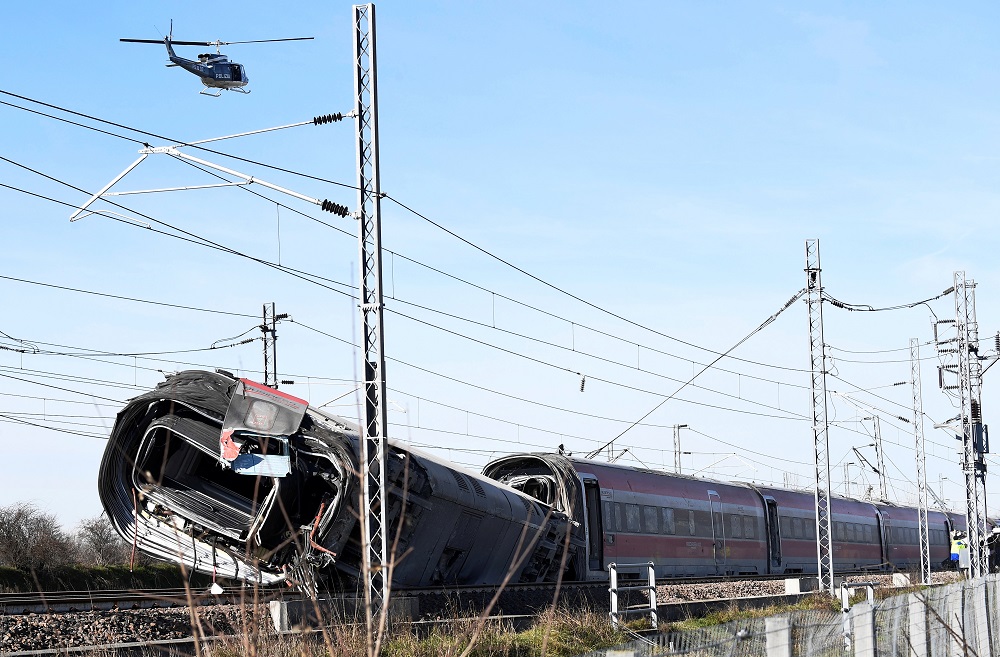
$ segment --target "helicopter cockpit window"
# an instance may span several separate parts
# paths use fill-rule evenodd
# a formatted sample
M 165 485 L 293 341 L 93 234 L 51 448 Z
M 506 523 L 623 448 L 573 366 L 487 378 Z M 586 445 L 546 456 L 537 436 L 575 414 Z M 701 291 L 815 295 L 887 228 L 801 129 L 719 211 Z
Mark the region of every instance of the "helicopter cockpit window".
M 237 64 L 231 64 L 230 67 L 231 79 L 237 81 L 242 80 L 242 76 L 241 65 Z

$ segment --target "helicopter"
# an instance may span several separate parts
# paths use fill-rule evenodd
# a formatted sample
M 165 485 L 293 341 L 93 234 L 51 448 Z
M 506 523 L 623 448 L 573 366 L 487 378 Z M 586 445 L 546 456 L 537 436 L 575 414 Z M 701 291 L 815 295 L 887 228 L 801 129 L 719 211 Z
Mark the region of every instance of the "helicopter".
M 225 45 L 287 41 L 310 40 L 314 37 L 303 37 L 246 41 L 226 42 L 219 40 L 210 42 L 204 41 L 175 41 L 172 37 L 172 19 L 168 36 L 160 40 L 121 38 L 120 42 L 143 43 L 163 43 L 166 47 L 170 62 L 167 67 L 177 66 L 200 77 L 205 87 L 200 94 L 219 97 L 223 89 L 248 94 L 249 90 L 245 88 L 249 81 L 244 66 L 231 60 L 225 55 L 220 53 L 220 47 Z M 216 53 L 199 54 L 197 61 L 177 56 L 173 49 L 173 45 L 198 46 L 215 46 Z

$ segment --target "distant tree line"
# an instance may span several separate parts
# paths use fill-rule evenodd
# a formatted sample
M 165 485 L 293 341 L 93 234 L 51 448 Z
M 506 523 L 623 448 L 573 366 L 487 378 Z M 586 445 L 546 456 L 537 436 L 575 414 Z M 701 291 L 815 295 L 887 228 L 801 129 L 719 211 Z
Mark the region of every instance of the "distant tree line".
M 64 530 L 55 515 L 41 510 L 32 503 L 23 502 L 0 507 L 0 565 L 24 571 L 44 571 L 72 565 L 93 566 L 129 565 L 132 547 L 120 537 L 104 514 L 81 521 L 74 531 Z

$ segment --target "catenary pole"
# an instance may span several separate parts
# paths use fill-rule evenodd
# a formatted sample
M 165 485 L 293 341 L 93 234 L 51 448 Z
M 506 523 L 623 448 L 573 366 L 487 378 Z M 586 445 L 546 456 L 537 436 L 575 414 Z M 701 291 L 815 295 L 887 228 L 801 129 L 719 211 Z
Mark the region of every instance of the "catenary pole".
M 382 256 L 380 213 L 381 194 L 378 162 L 378 145 L 375 5 L 353 5 L 353 40 L 355 67 L 355 117 L 357 130 L 356 149 L 358 165 L 358 197 L 361 299 L 360 310 L 363 329 L 365 405 L 361 446 L 362 535 L 363 567 L 366 590 L 366 619 L 369 627 L 386 602 L 389 584 L 386 574 L 387 559 L 385 487 L 385 465 L 387 418 L 383 317 Z
M 913 422 L 914 430 L 917 489 L 918 493 L 918 519 L 921 565 L 921 583 L 930 584 L 931 567 L 930 560 L 930 548 L 928 526 L 928 496 L 926 474 L 925 444 L 923 430 L 923 419 L 920 369 L 919 340 L 911 337 L 910 342 L 911 386 L 914 418 Z
M 825 350 L 823 331 L 821 270 L 820 263 L 819 240 L 806 240 L 806 278 L 809 337 L 811 365 L 810 369 L 815 473 L 816 532 L 819 587 L 832 595 L 836 595 L 834 588 L 831 536 L 830 499 L 830 465 L 828 443 L 828 431 Z

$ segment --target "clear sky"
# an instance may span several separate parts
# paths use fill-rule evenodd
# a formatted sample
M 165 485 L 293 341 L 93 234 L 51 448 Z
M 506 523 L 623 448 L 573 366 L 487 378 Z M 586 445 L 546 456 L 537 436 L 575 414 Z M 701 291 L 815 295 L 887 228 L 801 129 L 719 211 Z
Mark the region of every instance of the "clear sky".
M 625 431 L 707 363 L 762 324 L 804 285 L 805 240 L 820 239 L 825 289 L 841 301 L 883 308 L 937 297 L 961 270 L 977 283 L 978 320 L 985 353 L 1000 325 L 996 222 L 1000 135 L 997 8 L 993 3 L 638 3 L 391 2 L 377 3 L 382 188 L 387 302 L 385 327 L 391 434 L 477 469 L 493 456 L 524 450 L 590 451 Z M 258 185 L 119 197 L 93 206 L 139 219 L 162 233 L 97 215 L 70 224 L 71 211 L 133 161 L 142 142 L 165 145 L 296 123 L 352 107 L 351 3 L 298 3 L 282 13 L 272 3 L 80 2 L 11 3 L 0 31 L 0 183 L 5 247 L 0 261 L 1 345 L 0 358 L 0 505 L 30 499 L 71 525 L 100 511 L 95 480 L 106 436 L 124 400 L 153 386 L 167 370 L 222 367 L 260 380 L 261 341 L 207 351 L 217 340 L 257 337 L 261 306 L 271 301 L 294 318 L 279 327 L 278 362 L 286 390 L 348 417 L 356 417 L 358 312 L 347 292 L 358 281 L 356 225 Z M 813 480 L 806 305 L 799 301 L 717 366 L 616 441 L 622 462 L 672 468 L 672 425 L 682 424 L 683 470 L 723 478 L 806 486 Z M 962 510 L 964 490 L 953 437 L 931 426 L 958 413 L 938 387 L 930 319 L 955 317 L 951 296 L 915 308 L 871 313 L 824 307 L 831 372 L 829 398 L 834 492 L 861 495 L 878 480 L 853 449 L 875 464 L 872 415 L 880 415 L 891 498 L 912 503 L 914 469 L 911 400 L 908 340 L 920 339 L 929 483 Z M 356 206 L 355 181 L 354 125 L 310 125 L 220 142 L 193 155 L 315 198 Z M 246 40 L 314 36 L 314 41 L 226 46 L 223 52 L 247 67 L 252 94 L 206 98 L 196 77 L 166 64 L 163 46 L 120 43 L 119 38 L 160 38 L 173 18 L 175 40 Z M 218 178 L 163 155 L 152 155 L 113 189 L 123 191 L 218 183 Z M 1000 412 L 1000 368 L 984 376 L 983 407 L 987 424 Z M 200 237 L 287 268 L 283 271 L 195 243 Z M 212 311 L 154 305 L 36 285 L 26 281 Z M 990 510 L 997 514 L 1000 465 L 990 456 Z M 330 280 L 320 285 L 288 273 L 288 267 Z M 209 48 L 177 48 L 191 57 Z

